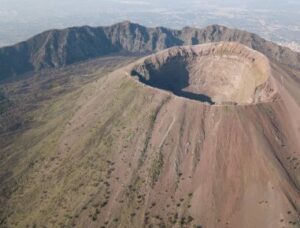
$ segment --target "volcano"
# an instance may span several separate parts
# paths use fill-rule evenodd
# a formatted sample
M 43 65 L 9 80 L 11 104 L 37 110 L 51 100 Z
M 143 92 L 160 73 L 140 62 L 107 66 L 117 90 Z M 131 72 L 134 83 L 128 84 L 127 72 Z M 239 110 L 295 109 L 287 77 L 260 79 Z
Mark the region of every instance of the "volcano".
M 0 51 L 0 65 L 4 65 L 0 87 L 0 146 L 0 227 L 202 227 L 235 228 L 300 227 L 300 87 L 299 54 L 283 48 L 250 34 L 214 26 L 203 30 L 200 36 L 197 29 L 187 28 L 177 32 L 163 28 L 146 29 L 134 24 L 122 23 L 109 28 L 104 28 L 107 43 L 98 44 L 95 36 L 93 42 L 87 38 L 86 31 L 95 32 L 92 28 L 77 29 L 76 36 L 63 34 L 70 38 L 61 40 L 59 32 L 49 32 L 48 43 L 52 38 L 59 44 L 49 49 L 38 49 L 39 58 L 20 56 L 18 57 L 33 67 L 18 68 L 16 64 L 4 64 L 17 52 L 7 52 L 17 47 L 10 47 Z M 167 34 L 164 45 L 149 38 L 158 34 Z M 194 37 L 202 37 L 203 43 L 186 43 L 192 33 Z M 82 37 L 73 50 L 69 49 L 74 37 Z M 87 48 L 92 44 L 97 46 L 101 52 Z M 127 39 L 119 39 L 118 31 L 129 31 L 121 34 Z M 133 32 L 150 36 L 129 36 Z M 73 61 L 68 62 L 74 52 Z M 24 43 L 17 46 L 22 50 Z M 38 38 L 29 41 L 30 45 Z M 137 42 L 137 37 L 144 42 Z

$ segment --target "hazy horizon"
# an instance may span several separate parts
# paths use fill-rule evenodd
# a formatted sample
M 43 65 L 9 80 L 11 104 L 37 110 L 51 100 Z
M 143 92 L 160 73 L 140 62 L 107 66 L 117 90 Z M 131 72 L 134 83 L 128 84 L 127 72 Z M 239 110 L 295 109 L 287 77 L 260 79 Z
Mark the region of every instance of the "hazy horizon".
M 25 2 L 18 0 L 0 0 L 0 14 L 1 18 L 0 25 L 1 29 L 0 34 L 0 46 L 9 45 L 21 41 L 45 30 L 56 28 L 63 28 L 71 26 L 75 26 L 88 25 L 92 26 L 109 25 L 120 21 L 127 20 L 149 26 L 164 26 L 174 28 L 180 28 L 186 26 L 202 27 L 211 24 L 218 24 L 241 29 L 256 33 L 270 40 L 286 42 L 295 42 L 300 43 L 300 27 L 299 23 L 300 17 L 300 2 L 296 1 L 288 1 L 284 2 L 276 0 L 268 0 L 263 2 L 256 0 L 229 0 L 225 1 L 217 0 L 211 1 L 205 0 L 195 1 L 197 0 L 177 1 L 175 5 L 171 0 L 144 0 L 140 1 L 136 0 L 87 0 L 83 3 L 78 0 L 66 0 L 62 1 L 54 0 L 50 1 L 40 0 L 29 0 Z

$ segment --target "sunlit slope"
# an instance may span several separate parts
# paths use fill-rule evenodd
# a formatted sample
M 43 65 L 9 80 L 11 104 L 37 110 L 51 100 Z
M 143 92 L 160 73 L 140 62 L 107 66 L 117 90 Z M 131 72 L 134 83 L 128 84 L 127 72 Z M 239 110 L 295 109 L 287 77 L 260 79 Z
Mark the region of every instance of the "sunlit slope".
M 101 75 L 83 86 L 66 92 L 52 98 L 27 114 L 32 116 L 30 128 L 24 130 L 10 143 L 1 148 L 1 206 L 1 226 L 6 227 L 46 226 L 51 227 L 241 227 L 299 227 L 299 177 L 300 170 L 299 137 L 300 117 L 295 114 L 299 113 L 299 72 L 287 70 L 270 62 L 270 75 L 277 89 L 273 99 L 251 104 L 210 104 L 177 96 L 170 92 L 146 85 L 130 76 L 130 70 L 140 61 Z

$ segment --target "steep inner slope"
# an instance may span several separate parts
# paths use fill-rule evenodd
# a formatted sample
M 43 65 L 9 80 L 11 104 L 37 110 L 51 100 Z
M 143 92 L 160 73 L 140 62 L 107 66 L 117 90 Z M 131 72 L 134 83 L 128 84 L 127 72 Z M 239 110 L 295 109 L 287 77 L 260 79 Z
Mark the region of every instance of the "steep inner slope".
M 269 99 L 249 105 L 207 105 L 197 100 L 182 99 L 169 92 L 142 84 L 125 73 L 143 63 L 145 58 L 124 67 L 126 59 L 118 61 L 113 57 L 102 61 L 76 65 L 69 69 L 40 75 L 0 86 L 5 100 L 23 103 L 29 106 L 19 118 L 26 117 L 28 123 L 19 129 L 9 128 L 1 132 L 0 184 L 0 226 L 7 227 L 96 227 L 134 227 L 185 227 L 252 228 L 299 227 L 300 199 L 299 195 L 300 183 L 300 116 L 300 71 L 285 68 L 270 61 L 270 74 L 268 79 L 277 91 L 277 99 Z M 101 64 L 108 65 L 102 70 L 97 69 L 85 79 L 86 70 Z M 75 78 L 69 76 L 81 71 Z
M 248 104 L 271 101 L 275 91 L 274 85 L 271 85 L 269 62 L 265 56 L 238 43 L 232 43 L 222 42 L 203 45 L 180 47 L 171 48 L 165 51 L 158 53 L 146 58 L 131 70 L 131 75 L 137 77 L 139 81 L 148 85 L 162 89 L 168 90 L 179 96 L 210 103 L 211 104 Z

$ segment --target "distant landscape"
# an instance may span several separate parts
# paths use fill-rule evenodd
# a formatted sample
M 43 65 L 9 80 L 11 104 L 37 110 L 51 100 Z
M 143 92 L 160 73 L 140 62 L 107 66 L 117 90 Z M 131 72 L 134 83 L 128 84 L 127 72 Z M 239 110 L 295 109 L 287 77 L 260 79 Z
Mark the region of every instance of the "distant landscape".
M 0 24 L 0 46 L 7 46 L 29 38 L 34 35 L 48 29 L 85 25 L 97 26 L 102 25 L 110 25 L 125 19 L 151 27 L 162 26 L 179 29 L 187 25 L 200 28 L 212 24 L 219 24 L 253 32 L 267 39 L 288 47 L 295 51 L 300 51 L 300 16 L 299 12 L 300 2 L 295 0 L 283 1 L 270 1 L 246 0 L 242 1 L 234 0 L 223 1 L 219 0 L 211 1 L 204 0 L 176 1 L 176 4 L 169 0 L 144 0 L 140 1 L 134 0 L 87 0 L 82 7 L 80 0 L 66 1 L 48 1 L 28 0 L 26 6 L 19 4 L 19 0 L 0 0 L 0 15 L 1 19 Z

